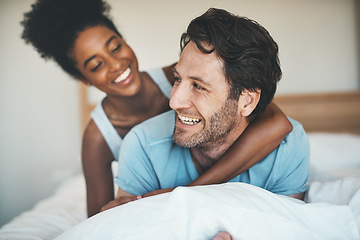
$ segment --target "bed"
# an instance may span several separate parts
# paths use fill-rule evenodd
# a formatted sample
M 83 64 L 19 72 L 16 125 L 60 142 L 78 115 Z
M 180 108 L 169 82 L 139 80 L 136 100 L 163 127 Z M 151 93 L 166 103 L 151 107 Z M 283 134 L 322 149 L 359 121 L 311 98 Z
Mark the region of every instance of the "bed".
M 85 183 L 81 172 L 65 181 L 52 196 L 39 202 L 32 210 L 23 213 L 0 229 L 0 239 L 145 239 L 211 239 L 218 231 L 227 231 L 236 239 L 359 239 L 360 223 L 360 92 L 336 93 L 276 96 L 275 101 L 287 115 L 301 122 L 308 134 L 310 143 L 310 170 L 309 189 L 306 195 L 306 203 L 298 200 L 273 194 L 265 190 L 244 183 L 228 183 L 208 186 L 188 187 L 180 187 L 172 192 L 139 200 L 104 212 L 87 219 L 85 201 Z M 83 123 L 89 120 L 89 113 L 94 106 L 88 103 L 85 90 L 81 87 Z

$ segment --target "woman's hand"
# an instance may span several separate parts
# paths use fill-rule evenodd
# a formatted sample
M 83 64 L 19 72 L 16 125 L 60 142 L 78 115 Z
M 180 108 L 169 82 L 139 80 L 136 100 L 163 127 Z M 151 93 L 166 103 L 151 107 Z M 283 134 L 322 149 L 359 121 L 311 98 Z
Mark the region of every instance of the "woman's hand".
M 153 196 L 164 193 L 170 192 L 174 190 L 174 188 L 166 188 L 168 189 L 164 189 L 156 190 L 152 191 L 143 195 L 143 197 L 148 197 Z
M 156 195 L 168 192 L 170 192 L 175 189 L 173 188 L 169 188 L 167 189 L 155 190 L 151 192 L 147 193 L 143 195 L 137 195 L 123 196 L 119 196 L 114 200 L 111 201 L 104 206 L 102 207 L 100 212 L 102 212 L 115 207 L 137 200 L 141 199 L 145 197 L 155 196 Z
M 109 203 L 102 207 L 100 212 L 102 212 L 109 209 L 125 204 L 129 202 L 130 202 L 143 198 L 141 195 L 132 195 L 134 196 L 129 196 L 119 197 L 114 200 L 109 202 Z

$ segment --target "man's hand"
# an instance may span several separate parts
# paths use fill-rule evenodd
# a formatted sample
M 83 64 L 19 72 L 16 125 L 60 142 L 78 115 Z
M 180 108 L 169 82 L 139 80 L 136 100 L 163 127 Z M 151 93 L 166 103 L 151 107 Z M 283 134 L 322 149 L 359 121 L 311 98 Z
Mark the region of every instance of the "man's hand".
M 102 207 L 100 212 L 102 212 L 109 209 L 125 204 L 129 202 L 137 200 L 142 198 L 142 196 L 140 195 L 131 195 L 133 196 L 129 196 L 119 197 L 114 200 L 109 202 L 109 203 Z

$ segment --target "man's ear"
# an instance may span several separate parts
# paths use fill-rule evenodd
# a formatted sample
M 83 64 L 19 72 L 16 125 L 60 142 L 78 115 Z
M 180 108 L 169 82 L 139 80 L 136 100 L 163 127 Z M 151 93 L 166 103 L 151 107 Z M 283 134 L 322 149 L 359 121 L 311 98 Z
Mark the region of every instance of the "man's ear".
M 260 89 L 255 89 L 254 91 L 244 90 L 240 96 L 239 101 L 239 106 L 242 116 L 246 117 L 250 115 L 256 107 L 260 99 L 261 91 Z

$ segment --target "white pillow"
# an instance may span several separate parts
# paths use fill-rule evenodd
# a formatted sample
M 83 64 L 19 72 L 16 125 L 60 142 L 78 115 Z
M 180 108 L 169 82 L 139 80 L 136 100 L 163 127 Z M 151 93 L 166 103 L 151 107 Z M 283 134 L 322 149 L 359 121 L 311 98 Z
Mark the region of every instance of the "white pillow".
M 307 201 L 311 203 L 322 202 L 339 205 L 346 205 L 351 208 L 357 223 L 358 228 L 360 232 L 360 178 L 355 178 L 347 177 L 335 181 L 323 182 L 316 182 L 311 183 L 306 195 Z
M 306 204 L 301 201 L 284 196 L 276 195 L 258 187 L 242 183 L 227 183 L 219 185 L 188 187 L 179 187 L 172 192 L 139 200 L 105 211 L 86 220 L 77 225 L 57 238 L 59 240 L 84 239 L 88 240 L 95 239 L 210 239 L 219 231 L 228 231 L 236 239 L 302 239 L 353 239 L 359 236 L 354 217 L 349 206 L 340 206 L 323 203 L 314 203 Z
M 360 137 L 359 135 L 343 133 L 323 133 L 320 132 L 316 133 L 310 133 L 308 134 L 310 145 L 310 176 L 309 181 L 326 181 L 339 179 L 343 177 L 360 177 Z

